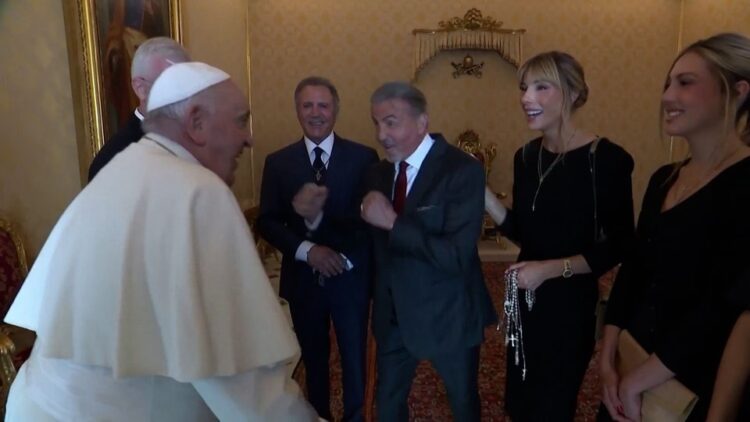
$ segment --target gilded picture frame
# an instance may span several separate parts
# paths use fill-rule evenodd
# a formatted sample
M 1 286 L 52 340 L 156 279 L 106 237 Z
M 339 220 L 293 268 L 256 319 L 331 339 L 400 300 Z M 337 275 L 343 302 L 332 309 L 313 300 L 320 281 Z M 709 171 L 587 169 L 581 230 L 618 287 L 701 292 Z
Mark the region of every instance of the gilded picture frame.
M 82 185 L 86 184 L 88 168 L 93 158 L 105 142 L 130 115 L 137 104 L 130 85 L 130 58 L 141 41 L 154 36 L 169 36 L 181 43 L 182 39 L 180 0 L 61 0 L 64 10 L 74 114 L 77 138 L 79 169 Z

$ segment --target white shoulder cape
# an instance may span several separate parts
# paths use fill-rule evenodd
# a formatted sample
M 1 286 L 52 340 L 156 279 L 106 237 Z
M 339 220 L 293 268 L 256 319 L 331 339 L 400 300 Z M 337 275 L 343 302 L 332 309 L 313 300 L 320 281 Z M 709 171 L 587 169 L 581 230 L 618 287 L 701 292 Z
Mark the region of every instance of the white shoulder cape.
M 111 368 L 114 377 L 161 375 L 183 382 L 214 376 L 227 376 L 292 359 L 298 352 L 298 344 L 266 276 L 247 225 L 231 190 L 214 174 L 203 167 L 181 146 L 151 133 L 144 139 L 117 155 L 73 201 L 54 228 L 4 321 L 38 332 L 37 352 L 44 356 Z

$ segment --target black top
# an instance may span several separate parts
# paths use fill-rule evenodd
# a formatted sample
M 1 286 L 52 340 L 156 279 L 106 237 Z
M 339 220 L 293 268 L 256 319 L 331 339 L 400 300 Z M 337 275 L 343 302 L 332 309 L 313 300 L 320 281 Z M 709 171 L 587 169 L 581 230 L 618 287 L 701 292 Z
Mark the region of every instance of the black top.
M 125 125 L 120 128 L 117 133 L 108 140 L 94 158 L 90 166 L 88 176 L 89 183 L 99 171 L 116 155 L 132 143 L 136 142 L 143 137 L 144 133 L 141 127 L 141 120 L 133 113 Z
M 742 275 L 738 279 L 735 287 L 731 289 L 727 297 L 728 300 L 732 305 L 737 306 L 741 309 L 746 311 L 750 311 L 750 265 L 745 268 L 745 269 Z
M 733 305 L 737 305 L 744 312 L 750 312 L 750 268 L 747 268 L 742 276 L 741 276 L 736 288 L 732 289 L 729 296 L 729 300 Z M 750 376 L 746 380 L 744 394 L 741 399 L 737 420 L 740 421 L 750 421 Z
M 669 189 L 676 178 L 673 165 L 663 166 L 652 176 L 644 198 L 637 228 L 635 247 L 625 260 L 612 290 L 605 322 L 629 330 L 637 341 L 650 353 L 655 353 L 676 377 L 700 397 L 690 420 L 704 420 L 710 399 L 717 368 L 728 334 L 738 314 L 738 307 L 725 300 L 730 288 L 748 265 L 747 249 L 750 239 L 750 157 L 726 169 L 694 194 L 670 209 L 662 212 L 663 203 Z
M 582 254 L 592 270 L 592 278 L 597 278 L 620 262 L 623 252 L 633 233 L 633 211 L 631 177 L 634 161 L 624 149 L 605 138 L 600 138 L 595 147 L 589 143 L 567 152 L 546 176 L 540 187 L 538 160 L 542 138 L 537 138 L 517 151 L 514 158 L 513 206 L 500 228 L 503 234 L 521 246 L 518 261 L 554 259 Z M 558 156 L 542 148 L 541 155 L 541 169 L 543 174 Z M 537 201 L 532 211 L 535 195 Z

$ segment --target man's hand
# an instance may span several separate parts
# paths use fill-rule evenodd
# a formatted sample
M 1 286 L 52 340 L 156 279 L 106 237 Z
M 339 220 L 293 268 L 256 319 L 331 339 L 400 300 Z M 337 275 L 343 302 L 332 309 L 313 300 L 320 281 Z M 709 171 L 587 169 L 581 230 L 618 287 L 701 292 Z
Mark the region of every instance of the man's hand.
M 343 273 L 346 267 L 346 261 L 339 253 L 325 246 L 319 245 L 314 245 L 309 251 L 307 255 L 307 263 L 314 269 L 326 277 L 331 277 Z
M 391 201 L 380 192 L 376 191 L 370 191 L 364 198 L 362 202 L 361 215 L 366 222 L 376 227 L 386 230 L 391 230 L 395 222 L 397 215 L 393 208 Z
M 305 183 L 300 189 L 294 197 L 292 203 L 295 212 L 311 223 L 315 221 L 315 220 L 322 211 L 324 205 L 328 194 L 328 190 L 325 186 L 321 186 L 311 183 Z

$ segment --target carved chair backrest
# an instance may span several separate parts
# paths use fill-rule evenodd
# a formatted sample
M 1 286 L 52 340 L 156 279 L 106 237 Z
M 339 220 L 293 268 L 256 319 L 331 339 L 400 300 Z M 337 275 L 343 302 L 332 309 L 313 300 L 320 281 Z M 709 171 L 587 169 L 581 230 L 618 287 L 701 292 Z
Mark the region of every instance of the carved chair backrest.
M 14 225 L 7 219 L 0 216 L 0 316 L 4 317 L 27 275 L 28 271 L 28 265 L 22 240 Z
M 457 139 L 457 147 L 477 158 L 482 163 L 485 173 L 485 177 L 488 177 L 492 167 L 492 164 L 496 155 L 496 146 L 493 142 L 486 145 L 482 145 L 476 132 L 470 129 L 460 134 Z

